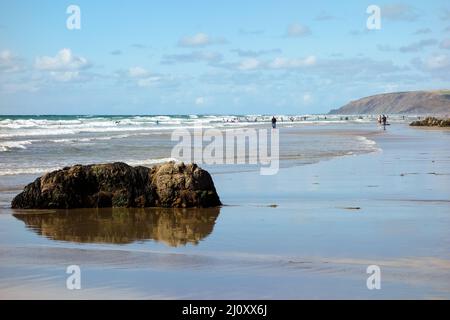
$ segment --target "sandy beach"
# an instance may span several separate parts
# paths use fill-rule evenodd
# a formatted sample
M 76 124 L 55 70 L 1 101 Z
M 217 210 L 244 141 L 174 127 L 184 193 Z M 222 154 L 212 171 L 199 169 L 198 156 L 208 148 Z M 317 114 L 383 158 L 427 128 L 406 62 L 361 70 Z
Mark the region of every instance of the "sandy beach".
M 118 300 L 152 300 L 141 304 L 145 310 L 171 318 L 283 318 L 277 314 L 305 315 L 309 299 L 315 315 L 327 311 L 338 314 L 338 306 L 319 308 L 315 300 L 398 300 L 450 300 L 450 4 L 449 0 L 364 2 L 358 1 L 209 1 L 109 1 L 1 0 L 0 13 L 0 302 L 7 300 L 109 300 L 116 305 L 98 309 L 116 312 Z M 401 309 L 415 313 L 421 302 Z
M 0 241 L 0 298 L 51 299 L 135 299 L 341 299 L 446 299 L 450 298 L 450 188 L 450 131 L 411 128 L 404 123 L 398 123 L 383 131 L 373 123 L 345 125 L 345 130 L 364 132 L 364 136 L 375 143 L 373 151 L 356 154 L 339 155 L 303 163 L 284 161 L 278 174 L 271 176 L 260 176 L 257 170 L 224 170 L 220 168 L 209 168 L 224 206 L 216 209 L 86 209 L 71 211 L 26 211 L 9 209 L 9 203 L 32 176 L 10 175 L 1 178 Z M 315 130 L 339 130 L 333 126 L 293 126 L 279 129 L 293 137 L 312 137 Z M 66 266 L 80 265 L 82 276 L 82 290 L 66 290 Z M 368 265 L 378 265 L 381 269 L 381 290 L 367 290 Z M 300 153 L 303 146 L 296 144 Z

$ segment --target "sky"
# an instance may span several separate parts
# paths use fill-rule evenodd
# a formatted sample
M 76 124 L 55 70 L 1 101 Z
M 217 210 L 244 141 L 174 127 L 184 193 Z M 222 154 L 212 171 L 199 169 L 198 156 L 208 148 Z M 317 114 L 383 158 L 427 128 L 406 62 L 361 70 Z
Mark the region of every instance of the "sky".
M 400 91 L 450 89 L 450 4 L 447 0 L 413 1 L 367 1 L 231 0 L 167 0 L 163 1 L 43 0 L 0 0 L 0 114 L 242 114 L 320 114 L 341 106 L 352 100 L 375 94 Z M 367 21 L 371 15 L 366 9 L 372 4 L 380 8 L 381 29 L 367 29 Z M 80 8 L 80 29 L 67 28 L 67 22 L 75 21 L 67 11 L 70 4 Z

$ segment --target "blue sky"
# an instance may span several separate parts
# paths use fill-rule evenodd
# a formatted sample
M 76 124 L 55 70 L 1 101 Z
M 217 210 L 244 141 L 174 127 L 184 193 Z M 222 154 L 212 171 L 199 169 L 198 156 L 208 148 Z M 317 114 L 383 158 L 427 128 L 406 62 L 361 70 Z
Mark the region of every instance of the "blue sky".
M 227 0 L 108 1 L 0 0 L 0 114 L 303 114 L 322 113 L 341 106 L 351 100 L 373 94 L 395 91 L 450 88 L 450 4 L 446 1 L 302 1 L 241 1 Z M 66 28 L 67 8 L 71 3 L 81 8 L 81 30 L 70 30 Z M 366 9 L 371 3 L 381 7 L 381 30 L 368 30 Z

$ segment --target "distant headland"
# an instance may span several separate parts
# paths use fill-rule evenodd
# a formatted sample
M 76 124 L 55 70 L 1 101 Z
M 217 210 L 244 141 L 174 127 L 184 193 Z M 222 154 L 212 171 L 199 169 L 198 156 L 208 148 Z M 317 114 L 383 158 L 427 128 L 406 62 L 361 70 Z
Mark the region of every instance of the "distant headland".
M 331 110 L 328 114 L 406 114 L 429 115 L 450 115 L 450 90 L 437 90 L 435 91 L 417 91 L 380 94 L 363 98 L 358 100 L 352 101 L 338 109 Z

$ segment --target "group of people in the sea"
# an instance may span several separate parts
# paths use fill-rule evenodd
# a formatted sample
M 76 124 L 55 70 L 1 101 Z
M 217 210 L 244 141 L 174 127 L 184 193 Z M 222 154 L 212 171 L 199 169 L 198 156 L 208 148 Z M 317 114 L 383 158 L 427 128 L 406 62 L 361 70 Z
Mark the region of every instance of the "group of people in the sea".
M 251 122 L 260 122 L 260 121 L 264 122 L 266 121 L 265 117 L 262 116 L 260 117 L 257 116 L 253 118 L 251 117 L 234 117 L 230 119 L 231 118 L 222 118 L 222 122 L 225 123 L 230 123 Z M 284 122 L 284 121 L 288 122 L 288 121 L 292 122 L 297 121 L 305 121 L 309 118 L 306 116 L 288 116 L 276 118 L 274 115 L 271 120 L 272 123 L 279 121 Z M 320 117 L 317 117 L 317 120 L 320 120 Z M 326 115 L 323 119 L 327 119 Z
M 377 121 L 378 119 L 378 123 L 383 125 L 385 131 L 388 124 L 387 122 L 388 116 L 384 114 L 381 115 L 379 115 Z M 273 116 L 271 121 L 273 130 L 274 129 L 276 129 L 276 126 L 277 120 L 275 116 Z M 292 122 L 294 118 L 292 117 L 290 119 Z M 345 120 L 348 120 L 348 117 L 346 117 Z M 362 117 L 359 117 L 359 119 L 362 119 Z M 326 116 L 325 119 L 327 119 Z M 342 118 L 341 119 L 342 121 Z
M 253 119 L 246 117 L 242 119 L 238 117 L 234 117 L 230 119 L 228 118 L 224 118 L 221 120 L 225 123 L 238 123 L 242 121 L 249 122 L 258 122 L 258 116 Z M 300 116 L 293 117 L 295 116 L 290 116 L 285 119 L 282 117 L 280 117 L 280 121 L 284 122 L 285 121 L 292 121 L 290 122 L 299 121 L 305 121 L 309 118 L 307 116 L 303 116 L 299 117 Z M 388 124 L 387 122 L 388 118 L 386 114 L 382 114 L 377 117 L 378 123 L 384 127 L 384 130 Z M 278 120 L 274 115 L 271 120 L 272 126 L 275 130 Z M 117 125 L 121 124 L 121 120 L 117 120 L 113 122 Z M 349 117 L 340 117 L 340 120 L 349 120 Z M 157 120 L 156 125 L 160 124 L 159 120 Z M 364 119 L 361 115 L 358 119 Z M 317 120 L 320 120 L 320 117 L 318 115 Z M 327 120 L 326 116 L 322 119 Z M 262 118 L 261 120 L 265 121 Z

